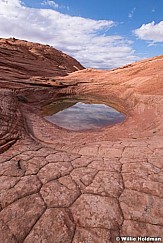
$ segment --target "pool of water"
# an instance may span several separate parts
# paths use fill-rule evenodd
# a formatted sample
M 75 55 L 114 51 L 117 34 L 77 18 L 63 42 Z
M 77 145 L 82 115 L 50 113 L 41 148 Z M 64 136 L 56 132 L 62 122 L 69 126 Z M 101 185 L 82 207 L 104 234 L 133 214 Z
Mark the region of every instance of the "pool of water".
M 103 104 L 97 100 L 92 100 L 94 99 L 89 100 L 83 99 L 77 98 L 79 99 L 69 98 L 63 98 L 65 99 L 61 99 L 57 100 L 44 108 L 43 114 L 45 119 L 55 124 L 60 127 L 70 130 L 77 131 L 97 129 L 104 127 L 113 125 L 121 122 L 125 120 L 125 115 L 117 110 L 105 104 Z

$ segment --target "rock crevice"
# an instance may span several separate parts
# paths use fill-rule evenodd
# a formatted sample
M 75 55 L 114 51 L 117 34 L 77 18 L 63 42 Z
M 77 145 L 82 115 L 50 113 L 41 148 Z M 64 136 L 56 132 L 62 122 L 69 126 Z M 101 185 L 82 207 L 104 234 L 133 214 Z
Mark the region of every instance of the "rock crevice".
M 163 88 L 162 84 L 163 72 L 163 56 L 145 60 L 113 70 L 104 71 L 91 69 L 85 69 L 74 59 L 48 46 L 9 39 L 0 39 L 0 46 L 0 123 L 1 127 L 0 134 L 0 223 L 1 230 L 0 242 L 9 243 L 25 242 L 68 243 L 90 242 L 95 243 L 115 243 L 115 237 L 126 235 L 135 237 L 140 236 L 163 237 L 163 212 L 162 208 L 163 202 L 163 182 L 162 178 L 163 160 Z M 66 94 L 85 95 L 92 95 L 99 98 L 106 103 L 107 102 L 126 114 L 127 118 L 123 123 L 93 131 L 75 132 L 62 129 L 46 121 L 42 116 L 41 110 L 43 106 Z

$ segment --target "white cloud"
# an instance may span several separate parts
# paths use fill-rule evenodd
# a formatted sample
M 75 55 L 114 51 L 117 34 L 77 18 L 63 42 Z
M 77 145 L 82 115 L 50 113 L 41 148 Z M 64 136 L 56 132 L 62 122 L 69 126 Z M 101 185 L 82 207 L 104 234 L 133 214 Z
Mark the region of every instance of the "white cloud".
M 96 20 L 73 16 L 70 16 L 51 9 L 36 9 L 23 6 L 20 0 L 0 0 L 0 24 L 1 22 L 0 33 L 0 37 L 13 37 L 46 44 L 49 44 L 62 51 L 72 56 L 82 63 L 85 67 L 106 68 L 112 68 L 132 62 L 137 59 L 131 46 L 132 43 L 120 36 L 111 35 L 107 35 L 109 29 L 115 25 L 114 21 L 104 20 Z
M 146 24 L 144 24 L 139 28 L 135 30 L 134 31 L 135 35 L 140 39 L 148 41 L 151 41 L 155 43 L 156 42 L 163 42 L 163 21 L 162 21 L 157 24 L 156 25 L 154 21 L 153 22 Z
M 49 6 L 55 8 L 59 8 L 59 4 L 53 1 L 47 0 L 45 0 L 40 4 L 43 5 Z
M 59 9 L 65 9 L 69 10 L 69 6 L 61 5 L 54 1 L 49 0 L 45 0 L 40 4 L 43 6 L 48 6 L 52 8 Z
M 135 12 L 136 8 L 133 8 L 133 9 L 128 15 L 129 18 L 132 18 Z
M 17 7 L 21 5 L 22 3 L 22 1 L 16 0 L 11 0 L 13 1 L 9 0 L 1 0 L 0 3 L 0 4 L 4 5 L 3 4 L 5 5 L 6 4 L 10 6 L 14 6 Z

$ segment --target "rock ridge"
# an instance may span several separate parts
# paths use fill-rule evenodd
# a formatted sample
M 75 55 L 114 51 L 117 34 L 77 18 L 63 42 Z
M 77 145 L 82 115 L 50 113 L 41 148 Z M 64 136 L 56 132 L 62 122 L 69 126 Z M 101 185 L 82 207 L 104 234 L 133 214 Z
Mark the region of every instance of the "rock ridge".
M 155 57 L 112 70 L 105 70 L 85 69 L 76 61 L 50 47 L 39 44 L 35 44 L 13 39 L 0 39 L 0 121 L 1 125 L 0 140 L 0 242 L 7 243 L 33 243 L 37 242 L 54 243 L 116 243 L 116 237 L 127 236 L 136 237 L 140 236 L 159 237 L 163 239 L 163 126 L 163 56 Z M 110 103 L 115 107 L 126 114 L 127 118 L 123 123 L 96 131 L 74 132 L 62 129 L 46 121 L 41 115 L 42 107 L 57 98 L 66 95 L 94 96 L 106 103 Z M 65 66 L 66 70 L 62 68 L 57 65 Z M 58 55 L 63 57 L 58 60 Z

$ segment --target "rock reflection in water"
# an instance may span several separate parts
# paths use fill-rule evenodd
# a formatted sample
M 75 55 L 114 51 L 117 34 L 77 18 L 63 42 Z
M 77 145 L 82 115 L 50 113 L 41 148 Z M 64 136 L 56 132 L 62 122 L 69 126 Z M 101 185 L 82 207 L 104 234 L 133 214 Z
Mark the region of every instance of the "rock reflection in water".
M 80 130 L 96 129 L 122 122 L 125 118 L 125 115 L 114 109 L 113 108 L 103 104 L 87 104 L 80 102 L 79 102 L 64 110 L 57 112 L 57 113 L 50 116 L 45 116 L 46 119 L 51 122 L 59 126 L 60 127 L 65 128 L 69 130 L 79 131 Z

